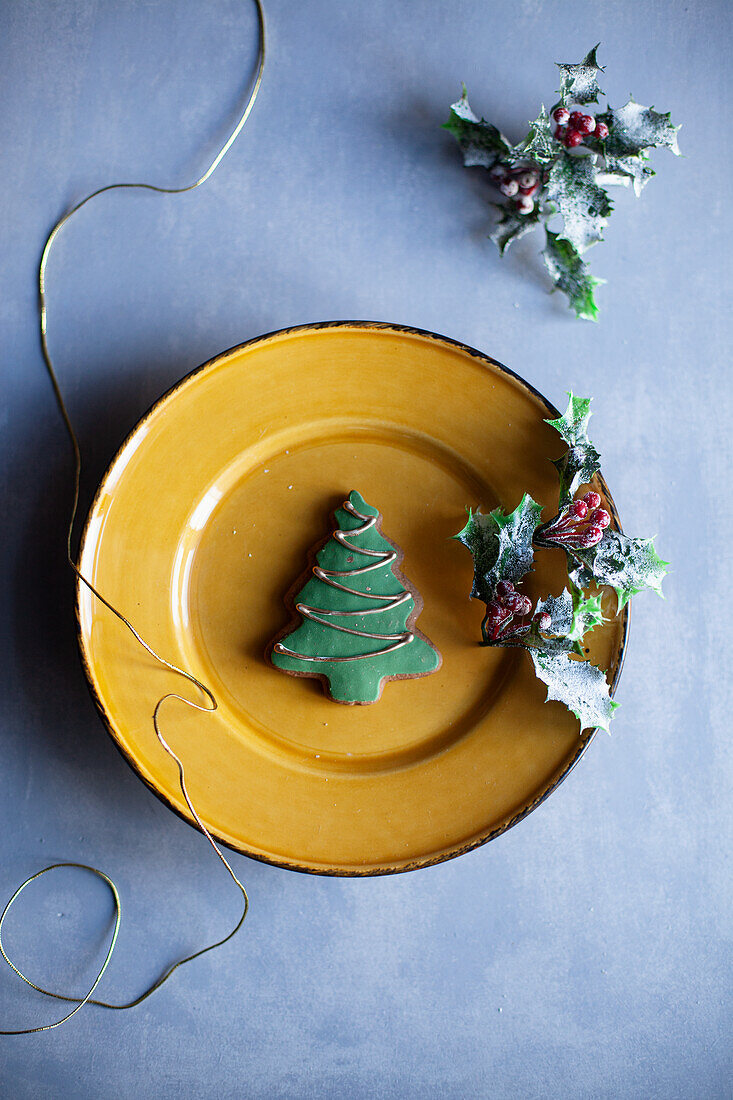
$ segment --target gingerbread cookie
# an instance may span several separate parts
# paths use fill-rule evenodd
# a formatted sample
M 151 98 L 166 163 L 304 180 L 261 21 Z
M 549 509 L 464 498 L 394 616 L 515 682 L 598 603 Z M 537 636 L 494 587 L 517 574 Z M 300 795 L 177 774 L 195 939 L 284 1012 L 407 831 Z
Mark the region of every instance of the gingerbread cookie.
M 381 516 L 377 509 L 367 504 L 358 492 L 353 491 L 334 515 L 336 531 L 311 554 L 312 564 L 285 598 L 294 616 L 291 622 L 268 647 L 266 657 L 275 667 L 292 675 L 320 678 L 331 700 L 346 704 L 369 704 L 379 700 L 386 680 L 416 678 L 436 671 L 441 665 L 440 653 L 414 625 L 424 605 L 418 592 L 400 572 L 401 550 L 381 533 Z

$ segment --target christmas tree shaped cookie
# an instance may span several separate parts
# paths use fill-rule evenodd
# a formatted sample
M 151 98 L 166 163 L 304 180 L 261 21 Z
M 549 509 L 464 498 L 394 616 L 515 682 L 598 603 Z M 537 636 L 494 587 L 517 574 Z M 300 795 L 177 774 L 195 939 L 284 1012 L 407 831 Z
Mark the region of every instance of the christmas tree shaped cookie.
M 381 517 L 377 509 L 367 504 L 358 492 L 353 491 L 335 514 L 336 531 L 313 554 L 313 564 L 285 599 L 293 611 L 293 621 L 268 647 L 267 656 L 274 666 L 290 674 L 320 678 L 333 701 L 348 704 L 367 704 L 377 701 L 387 680 L 420 677 L 440 668 L 440 653 L 414 625 L 423 605 L 419 594 L 399 570 L 403 552 L 380 532 Z

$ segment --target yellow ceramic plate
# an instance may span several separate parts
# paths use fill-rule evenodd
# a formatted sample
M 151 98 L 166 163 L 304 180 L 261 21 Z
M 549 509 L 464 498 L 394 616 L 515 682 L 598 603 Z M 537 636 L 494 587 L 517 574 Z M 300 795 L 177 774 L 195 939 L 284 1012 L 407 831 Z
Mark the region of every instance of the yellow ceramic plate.
M 498 835 L 534 808 L 572 768 L 588 742 L 561 703 L 547 703 L 526 654 L 478 647 L 483 605 L 468 599 L 473 567 L 467 550 L 450 538 L 463 524 L 466 506 L 515 508 L 525 489 L 551 510 L 557 499 L 556 474 L 548 459 L 562 453 L 562 441 L 542 420 L 558 412 L 513 373 L 470 348 L 427 333 L 375 323 L 334 323 L 281 331 L 232 349 L 193 372 L 156 404 L 127 439 L 100 485 L 84 531 L 80 568 L 167 660 L 186 668 L 212 688 L 220 705 L 212 716 L 169 702 L 162 718 L 165 736 L 185 763 L 189 791 L 212 834 L 248 855 L 295 869 L 345 875 L 398 872 L 449 858 Z M 384 532 L 404 549 L 403 571 L 420 590 L 425 606 L 418 625 L 443 654 L 442 669 L 425 678 L 387 683 L 380 702 L 360 708 L 329 702 L 318 681 L 287 676 L 264 661 L 265 646 L 289 619 L 282 597 L 303 570 L 309 549 L 329 532 L 329 512 L 355 488 L 382 511 Z M 77 593 L 81 652 L 95 699 L 115 742 L 144 781 L 171 807 L 188 819 L 173 764 L 155 739 L 150 715 L 159 696 L 182 687 L 179 678 L 153 663 L 125 629 L 83 586 Z M 590 656 L 616 681 L 621 666 L 626 615 L 593 631 Z M 561 552 L 543 552 L 525 586 L 532 598 L 561 591 L 565 577 Z

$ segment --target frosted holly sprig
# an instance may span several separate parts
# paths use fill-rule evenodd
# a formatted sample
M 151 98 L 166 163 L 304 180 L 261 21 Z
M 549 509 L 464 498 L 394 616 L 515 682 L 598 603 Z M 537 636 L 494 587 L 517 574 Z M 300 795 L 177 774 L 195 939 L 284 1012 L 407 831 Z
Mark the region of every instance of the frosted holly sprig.
M 660 592 L 667 565 L 657 554 L 651 539 L 631 538 L 612 528 L 611 517 L 598 491 L 589 488 L 582 496 L 579 491 L 600 473 L 600 455 L 588 436 L 590 401 L 570 394 L 565 414 L 546 422 L 561 436 L 567 448 L 561 457 L 553 461 L 559 480 L 558 510 L 552 519 L 541 523 L 542 507 L 526 492 L 513 512 L 505 513 L 500 507 L 490 513 L 470 512 L 465 528 L 456 536 L 472 553 L 474 568 L 471 596 L 487 604 L 481 627 L 482 646 L 524 648 L 532 659 L 537 677 L 548 687 L 547 699 L 562 701 L 578 718 L 582 728 L 599 727 L 607 729 L 615 708 L 604 671 L 582 658 L 585 636 L 604 620 L 601 605 L 603 586 L 615 590 L 619 612 L 632 596 L 647 587 Z M 559 596 L 549 595 L 535 603 L 518 588 L 533 568 L 535 550 L 556 548 L 565 550 L 569 585 Z
M 649 163 L 649 149 L 667 147 L 678 156 L 677 131 L 668 113 L 660 113 L 629 100 L 625 106 L 592 114 L 586 108 L 603 94 L 598 81 L 602 68 L 597 63 L 595 46 L 579 64 L 557 63 L 561 74 L 560 99 L 548 113 L 543 106 L 524 139 L 513 146 L 497 127 L 474 114 L 464 85 L 462 98 L 452 105 L 449 121 L 444 126 L 457 138 L 466 166 L 485 169 L 503 199 L 495 204 L 502 215 L 490 235 L 502 255 L 511 244 L 542 223 L 547 234 L 543 257 L 555 289 L 563 290 L 578 317 L 596 321 L 598 313 L 594 289 L 603 281 L 593 278 L 583 257 L 588 248 L 601 240 L 614 206 L 606 189 L 610 185 L 632 186 L 637 196 L 655 173 Z M 559 216 L 561 227 L 551 230 L 548 223 Z

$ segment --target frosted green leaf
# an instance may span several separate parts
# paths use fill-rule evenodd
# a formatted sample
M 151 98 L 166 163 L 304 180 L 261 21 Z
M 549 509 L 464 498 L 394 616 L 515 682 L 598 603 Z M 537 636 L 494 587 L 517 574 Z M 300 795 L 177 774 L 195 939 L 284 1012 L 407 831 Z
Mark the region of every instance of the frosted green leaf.
M 550 625 L 541 633 L 566 636 L 573 627 L 574 611 L 573 600 L 569 591 L 565 588 L 559 597 L 551 595 L 544 599 L 537 600 L 536 613 L 544 612 L 550 615 Z
M 572 641 L 578 644 L 575 652 L 582 652 L 581 643 L 586 634 L 605 621 L 602 611 L 602 598 L 600 594 L 588 597 L 580 590 L 576 589 L 573 594 L 573 623 L 566 636 Z
M 602 144 L 603 153 L 610 158 L 626 158 L 639 156 L 643 150 L 658 147 L 667 147 L 676 155 L 680 154 L 677 137 L 680 127 L 672 125 L 670 113 L 661 113 L 637 103 L 631 97 L 626 105 L 618 109 L 610 108 L 605 113 L 597 115 L 597 121 L 603 122 L 608 126 L 609 134 Z
M 543 104 L 538 118 L 529 123 L 530 128 L 526 138 L 511 149 L 507 157 L 508 164 L 519 165 L 529 162 L 542 166 L 550 164 L 558 154 L 558 143 L 553 136 L 549 117 Z
M 605 281 L 591 276 L 588 268 L 570 241 L 560 239 L 558 234 L 546 228 L 546 244 L 543 254 L 544 261 L 556 289 L 561 290 L 568 298 L 570 304 L 579 318 L 597 321 L 598 310 L 594 296 L 594 289 Z
M 476 116 L 470 106 L 464 85 L 462 98 L 451 106 L 449 121 L 443 125 L 456 139 L 463 154 L 465 167 L 478 166 L 490 169 L 501 158 L 506 156 L 511 148 L 510 144 L 495 126 Z
M 655 174 L 655 173 L 649 164 L 647 154 L 641 153 L 637 156 L 619 157 L 608 154 L 605 159 L 605 167 L 602 174 L 608 181 L 625 185 L 632 184 L 637 197 L 639 197 L 644 187 Z
M 577 252 L 581 254 L 594 244 L 602 240 L 602 232 L 613 209 L 613 205 L 606 191 L 596 183 L 597 169 L 593 157 L 572 157 L 563 152 L 552 166 L 546 185 L 545 198 L 563 218 L 563 229 L 559 236 L 561 240 L 569 241 Z
M 592 414 L 590 407 L 592 399 L 576 397 L 572 391 L 568 391 L 568 405 L 564 414 L 554 419 L 546 419 L 545 422 L 556 430 L 568 445 L 572 446 L 589 442 L 587 431 L 590 418 Z
M 598 98 L 602 91 L 598 82 L 598 74 L 605 70 L 597 64 L 596 52 L 600 43 L 589 52 L 579 64 L 561 63 L 556 63 L 562 77 L 559 92 L 563 103 L 572 103 L 582 105 L 592 102 L 597 102 Z
M 486 515 L 479 511 L 470 514 L 464 529 L 454 537 L 469 549 L 474 559 L 474 578 L 470 595 L 486 603 L 493 599 L 497 583 L 501 580 L 507 580 L 514 584 L 518 583 L 532 567 L 534 558 L 533 535 L 540 521 L 542 507 L 526 493 L 515 510 L 507 515 L 499 507 Z
M 604 156 L 605 173 L 621 181 L 631 180 L 637 197 L 655 173 L 650 165 L 647 150 L 656 147 L 668 147 L 676 156 L 680 153 L 677 141 L 678 128 L 672 124 L 670 114 L 656 112 L 651 108 L 646 108 L 631 99 L 624 107 L 617 109 L 610 108 L 596 118 L 608 125 L 609 135 L 597 146 Z
M 560 480 L 559 508 L 561 509 L 572 500 L 579 487 L 584 484 L 588 484 L 600 469 L 600 455 L 589 438 L 587 431 L 591 413 L 590 409 L 591 399 L 578 398 L 569 391 L 569 401 L 565 414 L 557 419 L 549 419 L 545 422 L 556 429 L 568 446 L 568 451 L 559 459 L 553 461 Z
M 608 683 L 604 672 L 587 661 L 580 660 L 563 653 L 549 653 L 533 648 L 530 652 L 537 676 L 547 687 L 547 701 L 555 700 L 564 703 L 579 720 L 581 732 L 586 729 L 602 728 L 608 732 L 610 721 L 618 705 L 611 700 Z
M 495 204 L 502 213 L 501 217 L 489 237 L 497 246 L 502 256 L 509 245 L 537 227 L 539 222 L 539 210 L 537 206 L 530 214 L 521 215 L 511 208 L 499 204 Z
M 586 597 L 581 591 L 576 589 L 572 594 L 565 588 L 559 597 L 550 596 L 544 600 L 539 600 L 536 607 L 536 613 L 545 612 L 551 615 L 550 625 L 541 631 L 533 626 L 533 632 L 528 636 L 527 640 L 545 652 L 572 652 L 583 655 L 582 641 L 585 635 L 604 621 L 601 609 L 601 596 Z
M 588 549 L 567 549 L 570 580 L 578 587 L 584 589 L 593 581 L 599 585 L 608 585 L 617 592 L 619 611 L 625 606 L 630 597 L 649 587 L 662 596 L 661 585 L 669 563 L 662 560 L 657 553 L 652 539 L 631 538 L 619 532 L 607 529 L 599 543 Z

